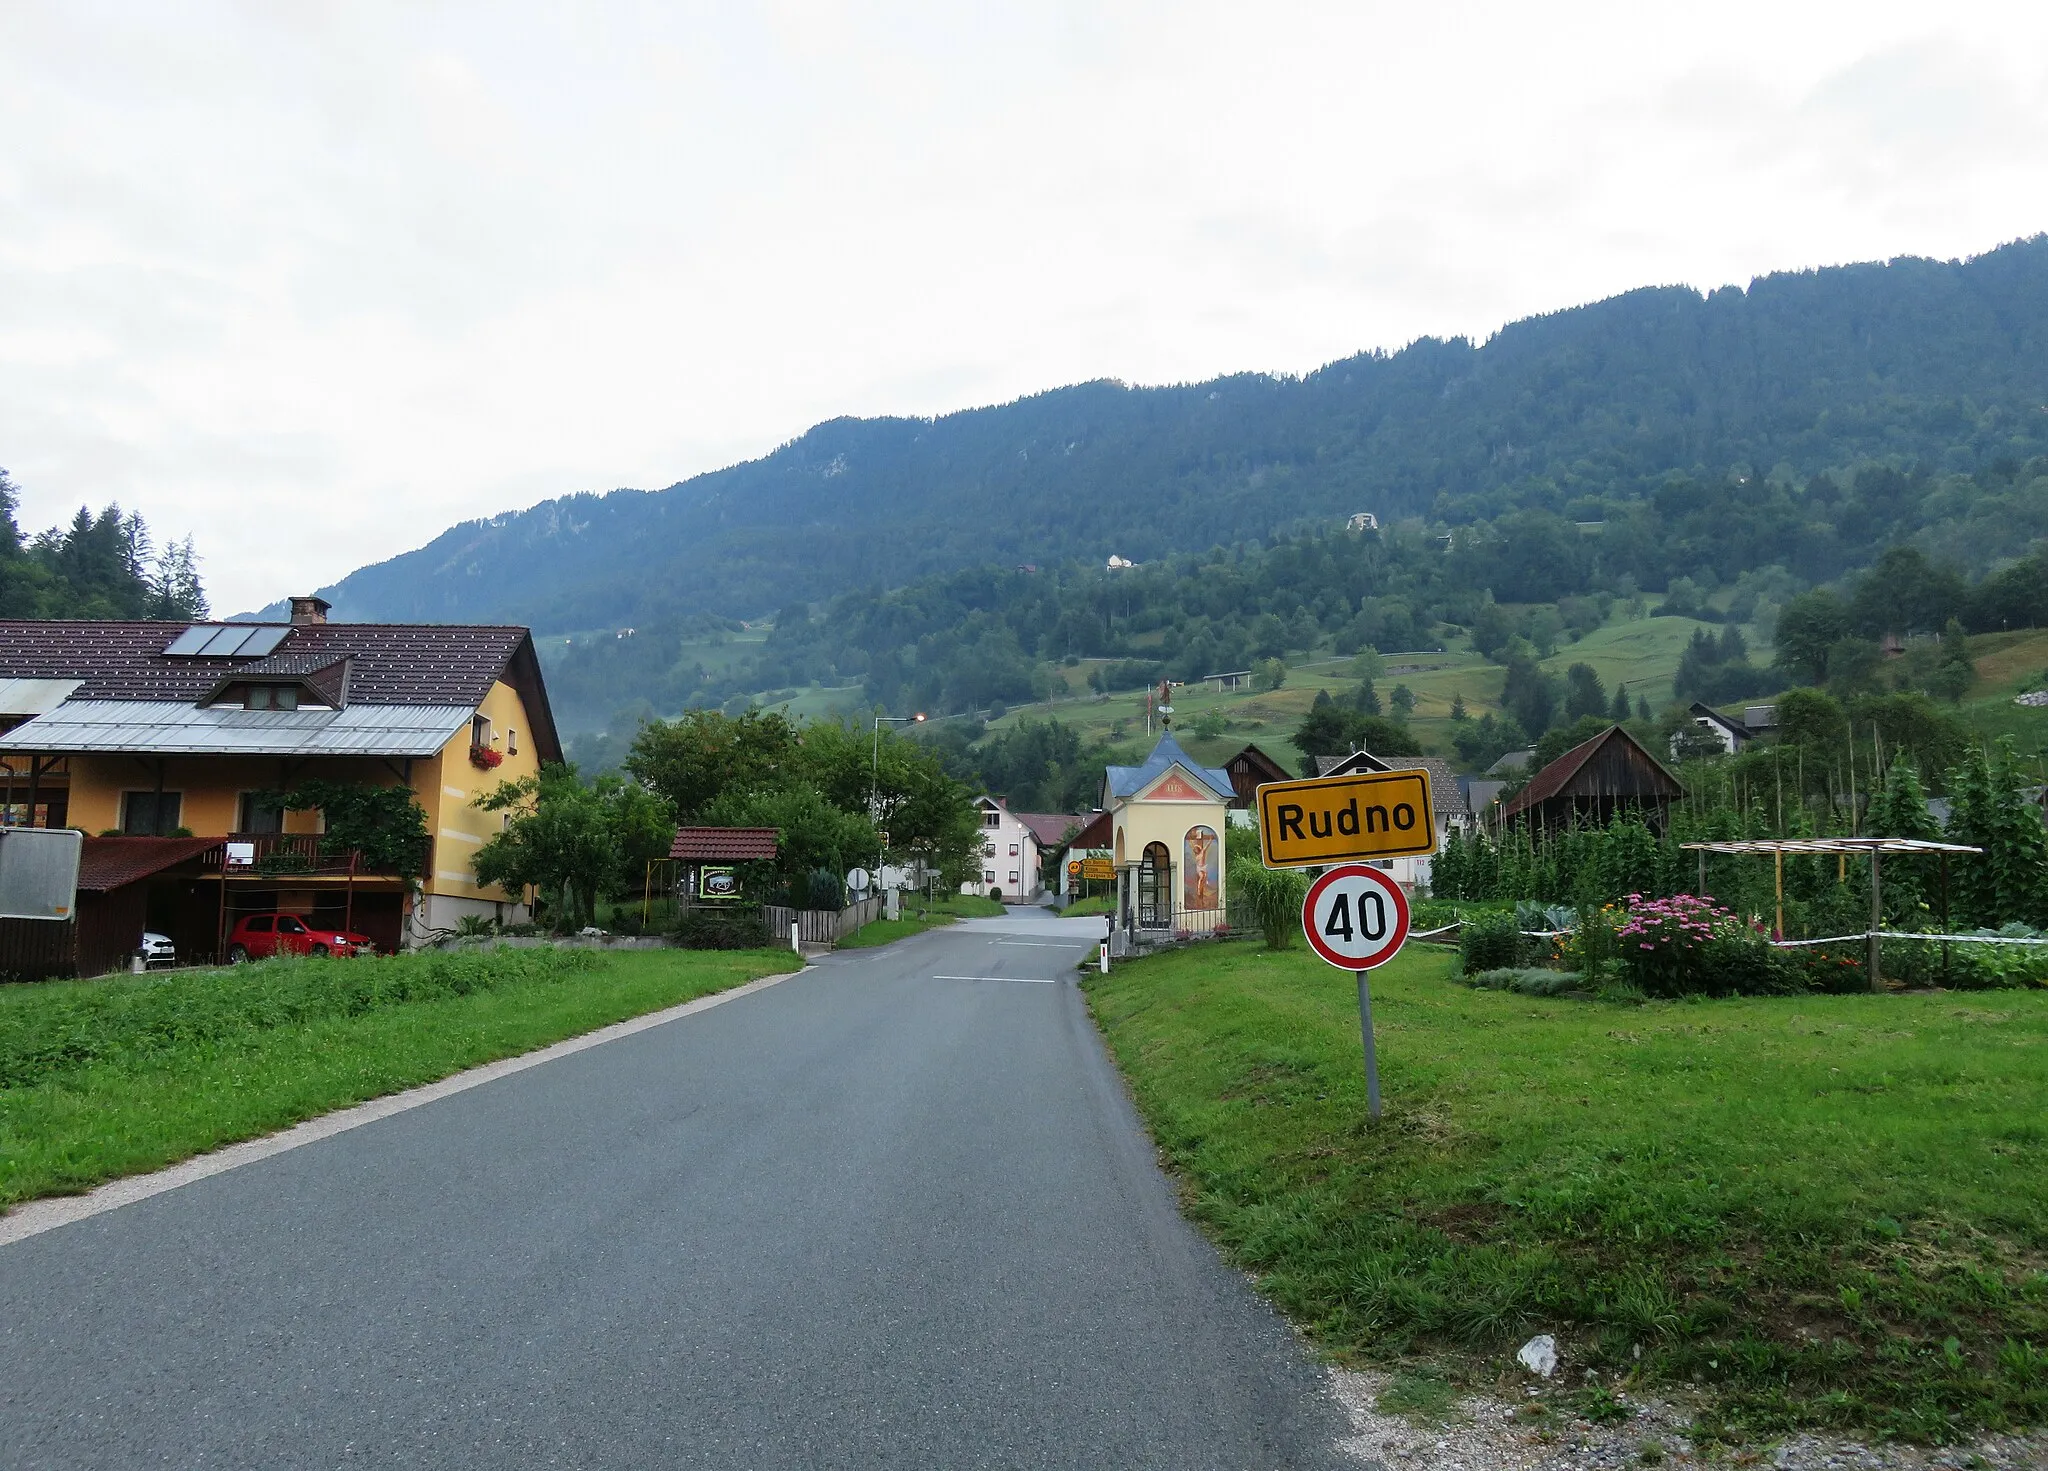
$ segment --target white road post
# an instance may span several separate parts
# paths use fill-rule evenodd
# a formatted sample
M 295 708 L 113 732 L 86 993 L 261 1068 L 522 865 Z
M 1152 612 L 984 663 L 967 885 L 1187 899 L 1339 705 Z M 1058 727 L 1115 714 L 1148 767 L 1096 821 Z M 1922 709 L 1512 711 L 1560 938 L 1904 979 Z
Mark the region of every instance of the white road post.
M 793 919 L 790 934 L 791 949 L 794 953 L 801 954 L 800 935 L 800 921 Z

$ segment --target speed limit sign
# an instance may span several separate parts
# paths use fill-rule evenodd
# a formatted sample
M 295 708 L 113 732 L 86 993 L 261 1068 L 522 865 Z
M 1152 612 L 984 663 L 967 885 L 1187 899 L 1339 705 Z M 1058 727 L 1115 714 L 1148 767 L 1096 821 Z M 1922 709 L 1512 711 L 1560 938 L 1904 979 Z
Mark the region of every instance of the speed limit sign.
M 1356 973 L 1369 1114 L 1376 1120 L 1382 1113 L 1368 971 L 1385 963 L 1401 949 L 1410 927 L 1410 907 L 1403 889 L 1383 871 L 1364 864 L 1347 864 L 1330 869 L 1312 883 L 1303 902 L 1303 929 L 1312 948 L 1331 965 Z
M 1304 904 L 1304 929 L 1310 945 L 1325 961 L 1344 970 L 1363 971 L 1386 963 L 1404 944 L 1410 925 L 1410 907 L 1404 891 L 1385 872 L 1361 863 L 1330 868 L 1309 887 Z

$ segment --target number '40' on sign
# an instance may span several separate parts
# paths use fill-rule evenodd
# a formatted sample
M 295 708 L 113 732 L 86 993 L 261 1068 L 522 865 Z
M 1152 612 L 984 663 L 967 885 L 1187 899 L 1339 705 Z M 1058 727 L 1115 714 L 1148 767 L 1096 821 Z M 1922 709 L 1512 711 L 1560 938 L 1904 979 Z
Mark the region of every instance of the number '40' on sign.
M 1352 864 L 1330 869 L 1312 884 L 1305 899 L 1303 914 L 1304 932 L 1312 948 L 1331 965 L 1348 970 L 1365 970 L 1384 964 L 1402 947 L 1410 928 L 1409 901 L 1398 883 L 1382 871 L 1364 864 Z

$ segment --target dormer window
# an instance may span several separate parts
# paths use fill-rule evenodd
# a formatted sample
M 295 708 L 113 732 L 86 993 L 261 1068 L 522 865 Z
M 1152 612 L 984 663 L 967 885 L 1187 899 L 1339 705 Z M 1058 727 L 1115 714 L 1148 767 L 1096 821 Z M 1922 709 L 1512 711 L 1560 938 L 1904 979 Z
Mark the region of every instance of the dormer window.
M 275 685 L 251 684 L 245 689 L 244 708 L 250 710 L 295 710 L 299 708 L 301 690 L 295 685 Z

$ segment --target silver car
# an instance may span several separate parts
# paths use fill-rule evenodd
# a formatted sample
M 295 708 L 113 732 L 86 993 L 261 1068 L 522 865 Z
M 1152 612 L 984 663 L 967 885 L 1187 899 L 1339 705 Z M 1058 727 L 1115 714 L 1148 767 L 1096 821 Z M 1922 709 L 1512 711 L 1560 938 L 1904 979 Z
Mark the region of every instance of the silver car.
M 139 949 L 146 968 L 152 969 L 175 966 L 177 962 L 175 945 L 169 937 L 158 932 L 144 931 Z

